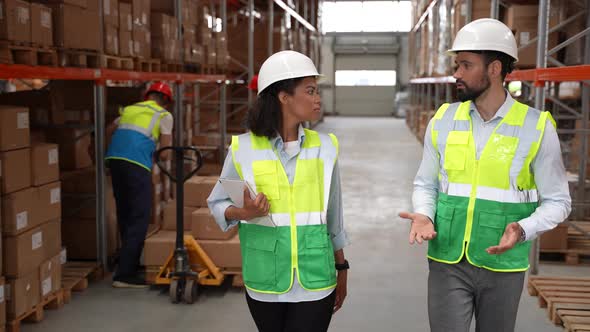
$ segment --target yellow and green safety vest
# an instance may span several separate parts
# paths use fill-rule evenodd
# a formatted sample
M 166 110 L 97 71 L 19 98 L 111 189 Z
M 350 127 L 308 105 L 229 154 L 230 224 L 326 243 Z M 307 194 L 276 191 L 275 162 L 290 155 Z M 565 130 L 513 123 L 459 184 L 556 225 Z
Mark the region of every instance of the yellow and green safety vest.
M 258 193 L 264 193 L 270 204 L 270 215 L 276 227 L 266 225 L 255 220 L 239 222 L 239 232 L 243 263 L 243 276 L 246 287 L 257 292 L 279 294 L 288 292 L 293 284 L 294 270 L 300 284 L 306 290 L 321 290 L 335 288 L 336 278 L 334 251 L 326 223 L 326 217 L 332 174 L 338 155 L 338 141 L 334 135 L 325 135 L 305 128 L 305 137 L 296 162 L 296 171 L 292 185 L 269 138 L 249 133 L 233 137 L 231 148 L 234 165 L 241 179 L 252 185 Z
M 433 118 L 431 128 L 432 142 L 440 158 L 439 189 L 434 225 L 438 236 L 429 242 L 428 257 L 436 261 L 451 264 L 458 263 L 465 255 L 470 264 L 490 270 L 501 272 L 514 272 L 528 270 L 530 242 L 517 243 L 515 247 L 500 255 L 490 255 L 485 251 L 488 247 L 498 245 L 503 234 L 507 224 L 529 217 L 536 209 L 539 199 L 535 182 L 531 169 L 531 164 L 539 149 L 547 121 L 555 123 L 549 112 L 541 112 L 516 101 L 495 129 L 477 160 L 470 113 L 470 101 L 461 103 L 445 104 L 440 107 Z

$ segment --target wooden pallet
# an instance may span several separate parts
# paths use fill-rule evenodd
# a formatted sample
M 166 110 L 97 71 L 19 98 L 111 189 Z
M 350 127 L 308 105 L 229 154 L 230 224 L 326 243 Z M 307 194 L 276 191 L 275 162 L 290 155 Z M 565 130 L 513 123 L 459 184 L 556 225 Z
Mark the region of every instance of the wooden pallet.
M 67 49 L 58 49 L 58 61 L 60 67 L 69 67 L 92 68 L 101 68 L 102 64 L 102 56 L 104 55 L 96 51 L 85 50 Z
M 36 305 L 31 309 L 17 317 L 13 320 L 9 321 L 6 325 L 7 332 L 20 332 L 20 326 L 22 322 L 31 322 L 36 323 L 41 322 L 44 318 L 44 309 L 58 309 L 64 306 L 64 294 L 62 289 L 61 289 L 45 297 L 40 303 Z
M 564 322 L 560 313 L 563 310 L 588 311 L 590 315 L 590 278 L 551 277 L 544 277 L 539 276 L 535 277 L 530 277 L 527 285 L 529 294 L 533 296 L 538 296 L 540 308 L 547 308 L 549 319 L 556 324 L 561 324 Z
M 62 266 L 62 284 L 65 304 L 71 302 L 72 292 L 78 292 L 83 291 L 88 288 L 89 281 L 94 281 L 102 279 L 104 275 L 102 267 L 97 262 L 68 262 Z
M 161 65 L 160 70 L 163 72 L 179 73 L 184 71 L 184 65 L 181 63 L 173 63 L 161 62 Z
M 100 67 L 103 68 L 133 71 L 134 69 L 134 62 L 133 58 L 122 57 L 107 55 L 102 55 L 98 58 L 100 58 Z
M 223 268 L 225 269 L 221 269 L 221 271 L 226 277 L 230 277 L 232 281 L 231 285 L 233 286 L 231 287 L 237 287 L 239 288 L 244 287 L 244 282 L 241 268 Z
M 217 73 L 216 70 L 216 66 L 214 65 L 210 65 L 206 64 L 201 66 L 201 74 L 206 75 L 213 75 Z
M 590 263 L 590 249 L 547 249 L 543 250 L 540 254 L 540 260 L 547 262 L 560 262 L 564 263 L 568 265 L 577 265 L 586 264 Z
M 161 71 L 161 67 L 160 60 L 158 59 L 150 59 L 138 58 L 134 58 L 133 61 L 134 65 L 134 69 L 132 70 L 143 72 L 159 72 Z
M 56 49 L 45 47 L 40 47 L 32 46 L 29 44 L 5 41 L 0 41 L 0 63 L 29 65 L 32 66 L 40 65 L 47 66 L 58 66 L 58 61 Z
M 590 311 L 572 310 L 567 310 L 563 309 L 558 313 L 562 321 L 567 332 L 586 332 L 590 331 Z

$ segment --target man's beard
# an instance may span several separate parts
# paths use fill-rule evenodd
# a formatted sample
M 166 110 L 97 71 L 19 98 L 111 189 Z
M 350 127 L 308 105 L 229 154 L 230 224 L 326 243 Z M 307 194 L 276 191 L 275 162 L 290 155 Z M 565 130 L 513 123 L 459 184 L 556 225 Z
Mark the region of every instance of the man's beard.
M 478 97 L 490 87 L 490 80 L 488 76 L 484 75 L 480 83 L 479 87 L 475 88 L 469 87 L 465 82 L 461 80 L 457 80 L 456 84 L 457 83 L 461 83 L 464 87 L 463 89 L 457 89 L 457 96 L 461 102 L 463 102 L 471 100 L 475 101 Z

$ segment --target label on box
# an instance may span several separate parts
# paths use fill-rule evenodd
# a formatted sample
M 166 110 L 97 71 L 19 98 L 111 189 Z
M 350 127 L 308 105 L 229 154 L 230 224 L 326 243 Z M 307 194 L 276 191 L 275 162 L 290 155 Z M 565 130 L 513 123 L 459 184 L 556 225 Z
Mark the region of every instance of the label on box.
M 20 24 L 28 24 L 29 22 L 29 9 L 27 8 L 26 8 L 21 7 L 17 8 L 17 22 Z
M 136 52 L 139 56 L 140 50 L 140 43 L 138 41 L 134 41 L 134 46 L 135 54 Z
M 463 16 L 467 16 L 467 5 L 466 3 L 462 3 L 461 6 L 460 11 L 460 15 Z
M 42 232 L 38 232 L 32 235 L 32 249 L 35 250 L 40 248 L 41 246 L 42 248 L 43 241 L 42 236 Z
M 53 278 L 49 277 L 42 281 L 42 295 L 44 296 L 50 293 L 52 289 L 52 279 Z
M 60 262 L 62 265 L 66 263 L 67 261 L 67 251 L 64 247 L 60 253 Z
M 527 44 L 529 42 L 530 38 L 530 32 L 520 32 L 520 44 L 521 46 Z
M 6 284 L 4 287 L 5 289 L 4 288 L 5 293 L 6 297 L 5 295 L 5 300 L 10 301 L 11 299 L 11 286 L 10 284 Z
M 24 112 L 26 113 L 18 113 L 17 116 L 17 129 L 25 129 L 29 128 L 29 116 L 28 112 Z
M 133 27 L 132 15 L 128 15 L 127 18 L 128 31 L 132 31 Z
M 4 290 L 5 285 L 4 287 L 4 285 L 0 285 L 0 303 L 2 303 L 5 301 Z
M 48 163 L 49 165 L 53 165 L 58 163 L 58 150 L 59 149 L 55 148 L 48 151 Z
M 147 25 L 147 17 L 146 13 L 142 13 L 142 18 L 141 20 L 143 25 Z
M 23 228 L 27 227 L 28 223 L 28 211 L 24 211 L 19 213 L 16 215 L 16 225 L 17 230 L 23 229 Z
M 60 188 L 52 188 L 50 192 L 50 204 L 55 204 L 60 203 L 61 199 L 60 198 Z
M 42 12 L 41 15 L 41 26 L 48 29 L 51 29 L 52 25 L 51 24 L 51 13 L 49 12 Z
M 110 15 L 110 0 L 105 0 L 103 1 L 104 5 L 104 15 Z

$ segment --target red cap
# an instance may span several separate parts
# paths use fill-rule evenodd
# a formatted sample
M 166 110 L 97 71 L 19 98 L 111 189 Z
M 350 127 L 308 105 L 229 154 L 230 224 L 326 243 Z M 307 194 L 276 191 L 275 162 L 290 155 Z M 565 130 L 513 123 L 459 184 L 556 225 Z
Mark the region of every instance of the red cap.
M 168 97 L 169 101 L 172 102 L 173 98 L 172 90 L 168 84 L 161 82 L 156 82 L 151 85 L 150 86 L 146 92 L 144 98 L 147 99 L 148 94 L 152 92 L 158 92 Z
M 258 89 L 258 75 L 254 75 L 248 86 L 248 89 L 255 91 L 259 90 Z

